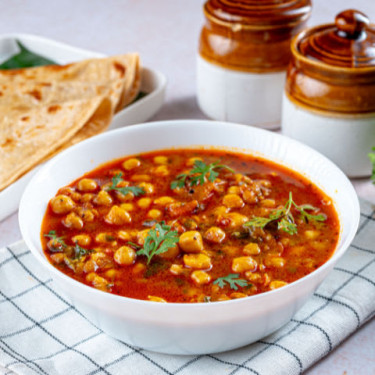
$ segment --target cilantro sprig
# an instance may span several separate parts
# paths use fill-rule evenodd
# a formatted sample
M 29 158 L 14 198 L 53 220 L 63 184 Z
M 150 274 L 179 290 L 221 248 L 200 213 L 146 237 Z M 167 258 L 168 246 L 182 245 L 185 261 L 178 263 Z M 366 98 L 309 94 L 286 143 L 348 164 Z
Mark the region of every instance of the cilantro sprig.
M 52 240 L 52 249 L 50 250 L 60 251 L 65 248 L 67 247 L 67 245 L 64 241 L 62 236 L 60 237 L 58 237 L 55 230 L 50 230 L 47 234 L 43 234 L 43 236 Z
M 152 229 L 149 231 L 144 243 L 143 248 L 137 251 L 137 255 L 143 255 L 147 257 L 147 264 L 149 264 L 152 258 L 156 255 L 164 253 L 169 249 L 175 246 L 179 239 L 177 231 L 172 231 L 170 226 L 165 224 L 163 222 L 155 224 L 155 229 Z
M 134 186 L 118 187 L 117 185 L 121 182 L 123 182 L 122 175 L 121 171 L 120 173 L 116 174 L 112 179 L 112 185 L 109 186 L 105 189 L 108 191 L 114 190 L 119 192 L 124 195 L 128 194 L 129 193 L 133 193 L 135 197 L 136 196 L 145 194 L 145 192 L 143 188 Z
M 293 193 L 289 192 L 289 198 L 283 208 L 277 209 L 270 213 L 269 217 L 255 217 L 250 220 L 243 225 L 253 227 L 258 227 L 263 228 L 267 225 L 272 222 L 277 222 L 277 226 L 278 230 L 282 230 L 286 232 L 291 235 L 296 234 L 298 230 L 295 221 L 294 217 L 291 211 L 292 207 L 301 215 L 306 222 L 313 221 L 322 222 L 326 220 L 326 216 L 323 214 L 314 214 L 307 212 L 310 211 L 314 212 L 318 210 L 317 208 L 309 204 L 297 205 L 293 200 L 292 194 Z
M 78 260 L 82 258 L 82 257 L 87 255 L 93 252 L 93 250 L 89 250 L 85 249 L 84 248 L 80 246 L 76 243 L 74 247 L 74 255 L 73 259 Z
M 194 168 L 189 171 L 188 173 L 184 173 L 177 176 L 176 180 L 171 183 L 171 189 L 181 188 L 185 186 L 187 180 L 191 186 L 202 185 L 206 182 L 206 179 L 211 182 L 212 182 L 218 177 L 219 173 L 217 170 L 226 169 L 233 173 L 235 173 L 233 169 L 225 165 L 219 164 L 219 162 L 214 162 L 208 165 L 203 162 L 197 159 L 194 164 Z
M 223 288 L 228 284 L 230 288 L 234 290 L 238 290 L 238 287 L 244 287 L 248 286 L 248 281 L 244 279 L 240 279 L 238 274 L 228 274 L 227 276 L 218 278 L 212 283 L 217 285 L 221 288 Z
M 369 158 L 372 165 L 372 172 L 371 179 L 373 184 L 375 184 L 375 147 L 373 147 L 372 150 L 374 152 L 370 152 L 368 155 Z

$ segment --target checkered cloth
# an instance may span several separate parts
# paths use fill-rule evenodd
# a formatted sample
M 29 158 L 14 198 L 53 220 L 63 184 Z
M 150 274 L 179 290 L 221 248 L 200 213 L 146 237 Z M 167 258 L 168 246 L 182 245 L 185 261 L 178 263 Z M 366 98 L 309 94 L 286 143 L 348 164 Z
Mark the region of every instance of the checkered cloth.
M 2 365 L 4 374 L 84 375 L 135 374 L 224 374 L 287 375 L 300 374 L 315 362 L 326 355 L 363 324 L 375 315 L 375 210 L 369 203 L 361 202 L 361 220 L 357 235 L 348 251 L 316 293 L 288 324 L 275 333 L 249 346 L 221 354 L 193 356 L 172 356 L 148 352 L 111 338 L 89 322 L 66 298 L 57 291 L 49 275 L 36 261 L 24 243 L 20 242 L 0 250 L 0 372 Z

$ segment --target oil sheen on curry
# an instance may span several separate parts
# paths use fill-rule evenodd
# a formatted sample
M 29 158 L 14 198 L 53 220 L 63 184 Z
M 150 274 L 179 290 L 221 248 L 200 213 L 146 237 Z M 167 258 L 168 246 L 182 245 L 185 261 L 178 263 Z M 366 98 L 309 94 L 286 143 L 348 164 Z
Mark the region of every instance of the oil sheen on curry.
M 63 273 L 87 285 L 109 293 L 137 299 L 161 302 L 215 302 L 247 297 L 282 287 L 314 271 L 331 257 L 337 244 L 340 230 L 337 214 L 330 198 L 302 176 L 266 160 L 243 154 L 214 149 L 167 150 L 137 155 L 110 162 L 86 174 L 69 185 L 61 188 L 50 201 L 43 221 L 41 237 L 45 253 L 51 263 Z

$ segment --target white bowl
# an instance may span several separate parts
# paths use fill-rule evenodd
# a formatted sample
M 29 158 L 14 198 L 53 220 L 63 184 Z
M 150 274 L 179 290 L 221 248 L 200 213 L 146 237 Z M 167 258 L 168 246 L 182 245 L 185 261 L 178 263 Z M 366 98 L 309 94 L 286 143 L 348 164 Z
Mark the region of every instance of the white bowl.
M 310 148 L 283 136 L 252 127 L 219 122 L 182 120 L 151 123 L 123 128 L 94 137 L 66 150 L 45 165 L 28 185 L 21 200 L 19 216 L 21 231 L 24 239 L 36 258 L 51 274 L 62 291 L 71 298 L 73 304 L 95 324 L 110 335 L 133 345 L 154 351 L 173 354 L 199 354 L 225 351 L 251 343 L 273 332 L 289 321 L 296 312 L 313 293 L 348 247 L 354 236 L 359 222 L 359 205 L 355 191 L 346 176 L 330 161 Z M 50 264 L 43 253 L 40 240 L 41 224 L 49 199 L 54 196 L 58 189 L 104 162 L 127 155 L 159 149 L 194 146 L 212 145 L 262 156 L 291 168 L 306 176 L 332 198 L 338 213 L 341 226 L 339 244 L 333 256 L 321 267 L 307 276 L 280 289 L 246 298 L 222 302 L 186 304 L 180 303 L 161 303 L 131 299 L 105 293 L 80 283 L 65 275 Z
M 280 128 L 282 96 L 283 90 L 285 83 L 286 71 L 266 73 L 254 73 L 238 71 L 218 66 L 207 61 L 198 54 L 197 61 L 197 97 L 198 103 L 202 111 L 209 117 L 216 120 L 227 121 L 256 126 L 268 129 L 275 129 Z

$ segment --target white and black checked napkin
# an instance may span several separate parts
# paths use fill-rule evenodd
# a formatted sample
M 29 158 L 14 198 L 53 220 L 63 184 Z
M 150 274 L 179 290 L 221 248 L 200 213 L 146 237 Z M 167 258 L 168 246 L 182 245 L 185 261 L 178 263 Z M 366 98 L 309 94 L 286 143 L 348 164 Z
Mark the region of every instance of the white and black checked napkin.
M 275 333 L 251 345 L 229 352 L 211 355 L 189 356 L 170 356 L 145 351 L 111 338 L 94 326 L 70 304 L 64 295 L 60 295 L 49 275 L 34 259 L 24 243 L 20 242 L 0 250 L 0 366 L 5 374 L 83 375 L 138 374 L 203 374 L 208 375 L 224 374 L 287 375 L 300 374 L 319 359 L 326 355 L 342 341 L 375 315 L 375 208 L 368 203 L 361 201 L 361 220 L 358 232 L 350 248 L 327 279 L 308 302 L 288 324 Z

